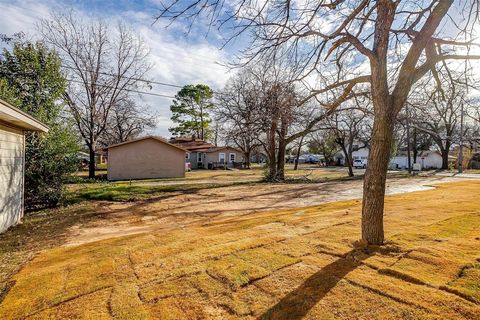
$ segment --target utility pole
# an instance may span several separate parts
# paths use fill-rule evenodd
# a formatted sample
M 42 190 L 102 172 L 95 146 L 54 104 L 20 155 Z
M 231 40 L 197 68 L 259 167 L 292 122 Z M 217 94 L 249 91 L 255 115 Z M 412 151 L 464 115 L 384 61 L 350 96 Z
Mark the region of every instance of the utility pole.
M 462 101 L 461 105 L 461 109 L 460 128 L 460 142 L 459 146 L 458 163 L 458 173 L 460 173 L 460 175 L 463 171 L 463 144 L 464 124 L 464 105 Z

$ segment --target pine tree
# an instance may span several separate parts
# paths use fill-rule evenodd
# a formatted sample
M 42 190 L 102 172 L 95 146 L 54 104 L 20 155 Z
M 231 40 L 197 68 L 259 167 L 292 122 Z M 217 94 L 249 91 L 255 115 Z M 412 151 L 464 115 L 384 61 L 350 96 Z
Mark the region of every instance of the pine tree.
M 209 127 L 211 120 L 208 111 L 212 109 L 214 105 L 212 102 L 213 92 L 208 85 L 199 84 L 197 85 L 188 85 L 183 87 L 176 95 L 173 104 L 170 108 L 172 115 L 171 120 L 177 125 L 168 129 L 172 134 L 182 136 L 194 136 L 200 139 L 205 140 L 209 138 L 211 134 L 211 131 Z

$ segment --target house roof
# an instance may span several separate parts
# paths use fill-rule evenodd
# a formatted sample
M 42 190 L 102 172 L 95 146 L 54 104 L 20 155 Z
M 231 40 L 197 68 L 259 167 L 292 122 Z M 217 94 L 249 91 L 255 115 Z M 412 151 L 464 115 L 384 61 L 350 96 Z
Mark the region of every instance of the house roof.
M 172 144 L 183 148 L 187 150 L 192 152 L 201 151 L 203 152 L 214 146 L 213 144 L 204 141 L 200 139 L 194 138 L 179 138 L 175 137 L 177 138 L 171 138 L 168 142 Z
M 36 131 L 43 132 L 48 132 L 48 127 L 33 117 L 26 113 L 16 108 L 10 104 L 0 99 L 0 121 L 7 123 L 26 130 Z
M 180 138 L 175 137 L 170 139 L 169 143 L 179 146 L 185 149 L 190 152 L 204 152 L 208 153 L 215 152 L 225 149 L 230 148 L 235 150 L 238 152 L 242 152 L 235 148 L 227 146 L 216 146 L 203 140 L 196 138 L 188 138 L 178 137 Z
M 120 146 L 145 140 L 149 139 L 153 139 L 157 141 L 173 147 L 183 151 L 185 152 L 188 151 L 184 148 L 174 144 L 170 143 L 165 139 L 157 136 L 153 136 L 149 135 L 149 136 L 142 137 L 131 140 L 124 142 L 108 146 L 103 149 L 106 150 Z
M 214 152 L 220 151 L 226 149 L 232 149 L 238 152 L 242 152 L 241 151 L 235 148 L 227 146 L 220 146 L 216 147 L 212 147 L 206 150 L 205 152 L 209 153 Z

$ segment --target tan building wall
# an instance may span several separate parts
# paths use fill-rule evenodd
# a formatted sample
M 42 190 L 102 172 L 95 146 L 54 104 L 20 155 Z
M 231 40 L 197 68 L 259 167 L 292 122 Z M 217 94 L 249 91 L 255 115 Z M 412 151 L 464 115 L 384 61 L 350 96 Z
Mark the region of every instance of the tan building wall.
M 159 178 L 164 178 L 185 177 L 185 151 L 153 138 L 149 138 L 113 147 L 108 149 L 108 180 L 115 180 L 146 179 Z
M 14 225 L 20 221 L 23 215 L 23 201 L 24 189 L 23 187 L 24 181 L 23 177 L 24 173 L 24 136 L 23 131 L 10 128 L 0 123 L 0 233 L 6 230 L 9 226 Z

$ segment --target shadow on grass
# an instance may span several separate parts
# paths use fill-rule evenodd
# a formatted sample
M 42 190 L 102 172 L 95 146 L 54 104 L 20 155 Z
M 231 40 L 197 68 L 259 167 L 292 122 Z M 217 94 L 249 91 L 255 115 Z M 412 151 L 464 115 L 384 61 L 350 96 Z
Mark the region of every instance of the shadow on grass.
M 365 254 L 358 258 L 351 258 L 357 250 L 352 250 L 343 257 L 336 260 L 323 268 L 308 278 L 304 283 L 284 297 L 275 305 L 258 317 L 259 320 L 276 319 L 294 320 L 301 319 L 338 284 L 346 275 L 360 266 L 360 262 L 369 256 Z

